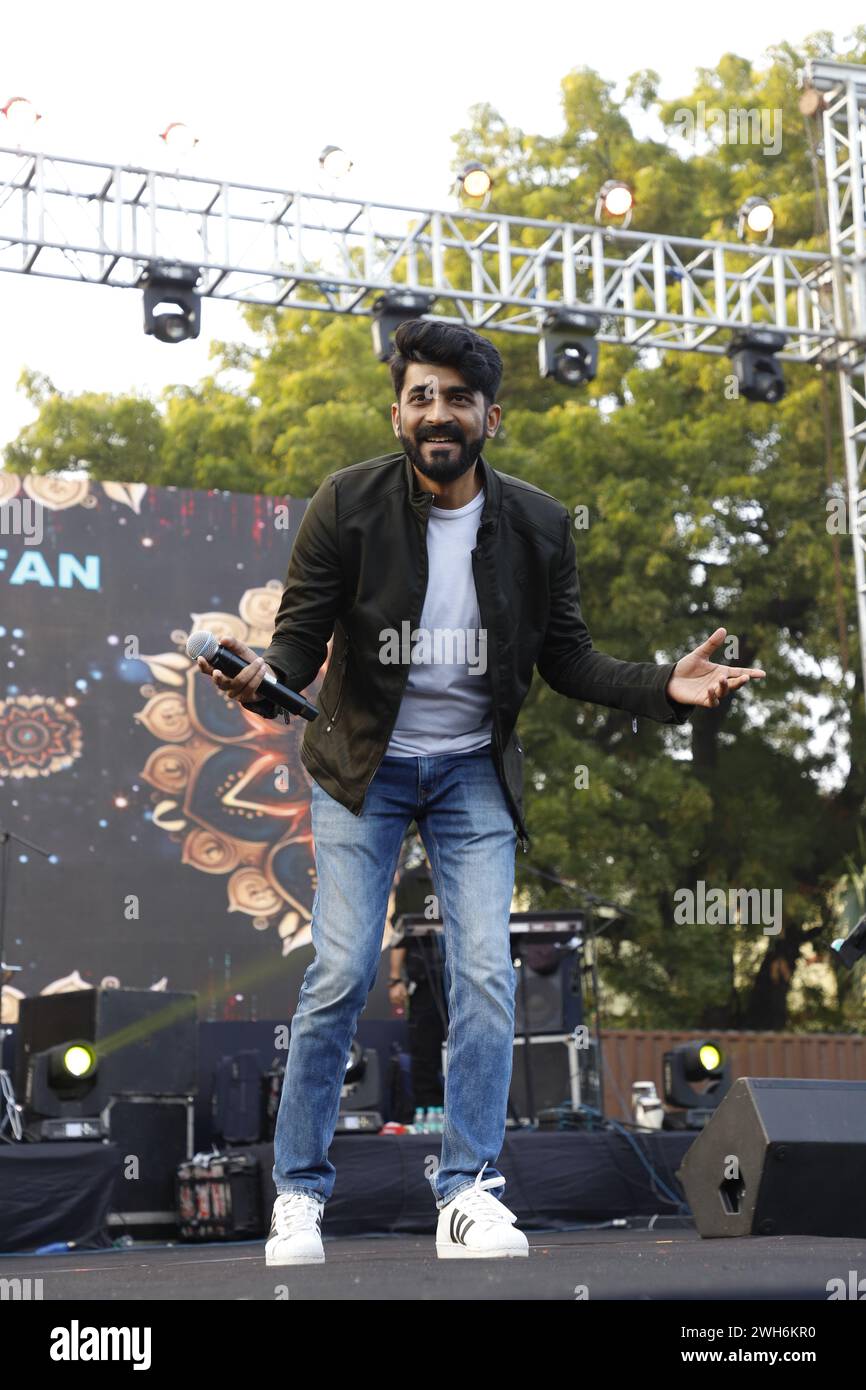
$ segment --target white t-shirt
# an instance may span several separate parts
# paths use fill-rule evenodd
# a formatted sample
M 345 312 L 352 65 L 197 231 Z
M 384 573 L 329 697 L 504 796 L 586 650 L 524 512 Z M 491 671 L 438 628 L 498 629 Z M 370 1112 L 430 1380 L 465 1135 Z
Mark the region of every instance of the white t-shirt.
M 386 754 L 402 756 L 430 755 L 475 751 L 492 741 L 492 696 L 488 669 L 486 633 L 482 632 L 471 560 L 484 501 L 484 489 L 467 504 L 457 509 L 430 508 L 427 531 L 428 584 L 419 626 L 413 633 L 406 622 L 400 641 L 411 659 L 407 684 Z

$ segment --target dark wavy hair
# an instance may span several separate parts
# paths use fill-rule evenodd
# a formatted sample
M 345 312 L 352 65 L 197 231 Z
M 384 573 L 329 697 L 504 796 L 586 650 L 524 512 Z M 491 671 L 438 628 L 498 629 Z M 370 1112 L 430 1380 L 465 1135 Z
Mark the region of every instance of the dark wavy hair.
M 503 372 L 503 361 L 498 351 L 492 343 L 466 326 L 419 319 L 409 319 L 400 324 L 394 335 L 395 347 L 388 362 L 398 402 L 403 389 L 407 367 L 410 361 L 450 366 L 459 371 L 466 384 L 483 395 L 486 409 L 495 402 Z

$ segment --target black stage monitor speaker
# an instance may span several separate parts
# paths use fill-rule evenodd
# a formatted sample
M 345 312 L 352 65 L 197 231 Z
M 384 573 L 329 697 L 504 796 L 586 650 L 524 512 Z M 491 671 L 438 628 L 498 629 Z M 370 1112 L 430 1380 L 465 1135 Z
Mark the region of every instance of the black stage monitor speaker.
M 559 1034 L 570 1031 L 583 1022 L 581 998 L 572 989 L 574 966 L 573 955 L 553 954 L 556 948 L 543 946 L 539 950 L 530 944 L 521 951 L 520 964 L 516 966 L 517 979 L 515 995 L 515 1034 Z M 541 952 L 551 951 L 550 963 L 544 963 Z
M 173 1228 L 177 1222 L 175 1184 L 178 1166 L 191 1158 L 193 1151 L 193 1123 L 194 1109 L 192 1100 L 175 1097 L 120 1097 L 109 1104 L 109 1140 L 118 1147 L 118 1169 L 107 1225 L 114 1230 L 141 1237 L 147 1229 Z
M 545 1035 L 530 1037 L 527 1056 L 525 1039 L 517 1037 L 514 1041 L 512 1073 L 509 1092 L 509 1107 L 522 1119 L 535 1119 L 540 1112 L 562 1107 L 564 1111 L 575 1111 L 581 1106 L 599 1107 L 600 1095 L 596 1044 L 593 1039 L 587 1047 L 578 1047 L 573 1034 Z M 448 1050 L 446 1041 L 441 1049 L 443 1075 L 447 1071 Z M 527 1061 L 532 1101 L 527 1083 Z
M 866 1237 L 866 1081 L 739 1078 L 689 1149 L 678 1172 L 701 1237 L 792 1234 L 845 1237 Z

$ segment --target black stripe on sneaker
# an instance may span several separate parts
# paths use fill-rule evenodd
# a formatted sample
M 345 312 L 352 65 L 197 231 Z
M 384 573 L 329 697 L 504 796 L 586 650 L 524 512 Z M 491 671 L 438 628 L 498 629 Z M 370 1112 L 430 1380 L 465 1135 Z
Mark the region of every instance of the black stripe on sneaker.
M 466 1245 L 466 1236 L 468 1232 L 475 1223 L 465 1212 L 458 1226 L 458 1238 L 462 1244 Z
M 452 1213 L 450 1225 L 450 1234 L 451 1240 L 455 1243 L 459 1243 L 458 1238 L 455 1232 L 455 1223 L 461 1214 L 456 1208 Z

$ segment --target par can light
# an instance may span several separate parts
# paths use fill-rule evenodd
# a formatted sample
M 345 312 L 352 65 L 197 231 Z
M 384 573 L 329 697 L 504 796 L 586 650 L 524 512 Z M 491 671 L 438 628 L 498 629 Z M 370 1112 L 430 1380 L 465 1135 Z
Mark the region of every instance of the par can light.
M 740 208 L 738 216 L 737 233 L 741 240 L 747 240 L 751 237 L 762 240 L 764 244 L 769 244 L 772 240 L 775 217 L 774 211 L 769 201 L 764 196 L 754 195 L 746 199 Z
M 490 193 L 492 186 L 492 178 L 489 172 L 481 163 L 475 161 L 466 163 L 460 171 L 459 180 L 463 192 L 468 198 L 481 199 Z
M 322 172 L 330 179 L 336 181 L 345 177 L 350 173 L 353 167 L 353 161 L 344 148 L 329 144 L 323 148 L 319 155 L 319 165 Z
M 595 220 L 600 223 L 607 217 L 618 220 L 623 228 L 628 226 L 634 206 L 634 194 L 630 186 L 619 180 L 608 180 L 599 191 L 595 209 Z

